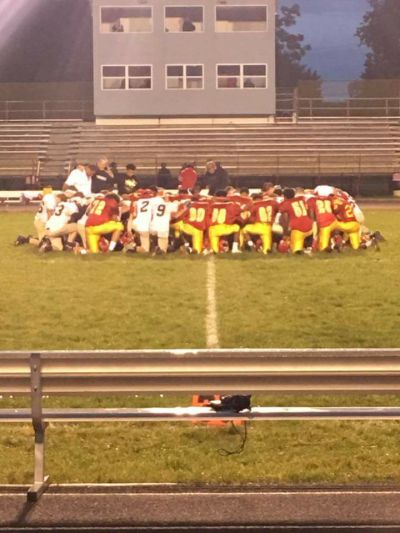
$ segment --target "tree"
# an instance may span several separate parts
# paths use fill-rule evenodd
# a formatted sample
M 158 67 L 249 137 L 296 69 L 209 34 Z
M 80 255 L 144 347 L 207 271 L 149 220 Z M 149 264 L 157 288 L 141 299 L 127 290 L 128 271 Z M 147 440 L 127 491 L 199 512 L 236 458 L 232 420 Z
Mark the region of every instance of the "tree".
M 370 10 L 366 12 L 361 23 L 356 32 L 356 36 L 360 39 L 360 43 L 369 47 L 371 51 L 367 53 L 362 77 L 366 79 L 377 79 L 382 78 L 387 79 L 400 77 L 400 4 L 399 0 L 369 0 Z
M 301 63 L 302 59 L 311 48 L 309 44 L 303 44 L 304 38 L 303 34 L 294 34 L 286 29 L 295 25 L 300 14 L 300 7 L 297 3 L 290 7 L 282 6 L 276 17 L 276 65 L 277 87 L 293 87 L 297 86 L 299 80 L 320 80 L 317 72 L 313 71 Z

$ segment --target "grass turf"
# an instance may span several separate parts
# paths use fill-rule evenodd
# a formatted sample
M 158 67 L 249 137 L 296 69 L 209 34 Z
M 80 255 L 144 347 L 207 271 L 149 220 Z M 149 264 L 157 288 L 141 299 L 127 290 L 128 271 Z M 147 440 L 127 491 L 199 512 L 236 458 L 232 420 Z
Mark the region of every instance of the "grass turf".
M 363 481 L 400 482 L 399 422 L 309 422 L 290 422 L 252 423 L 244 454 L 221 457 L 220 448 L 234 449 L 241 439 L 230 429 L 188 424 L 103 424 L 53 425 L 48 432 L 48 469 L 54 482 L 169 482 L 199 481 L 210 482 L 283 482 L 353 483 Z M 78 257 L 57 253 L 41 256 L 29 246 L 16 248 L 11 245 L 17 234 L 30 232 L 32 214 L 0 213 L 1 253 L 0 257 L 1 293 L 0 349 L 107 349 L 205 347 L 204 321 L 206 306 L 206 259 L 174 256 L 155 259 L 114 255 L 99 257 Z M 218 257 L 216 263 L 219 328 L 221 347 L 350 347 L 399 346 L 399 310 L 400 283 L 397 272 L 400 256 L 398 248 L 398 216 L 396 212 L 375 210 L 367 213 L 369 226 L 381 230 L 388 240 L 379 254 L 372 251 L 313 257 L 260 256 Z M 26 483 L 31 481 L 33 456 L 31 427 L 3 424 L 0 429 L 0 483 Z M 399 405 L 400 401 L 392 397 L 274 397 L 255 398 L 255 404 L 272 405 Z M 45 400 L 47 406 L 109 406 L 189 405 L 191 398 L 83 398 Z M 6 399 L 1 400 L 0 407 L 24 405 L 26 400 Z

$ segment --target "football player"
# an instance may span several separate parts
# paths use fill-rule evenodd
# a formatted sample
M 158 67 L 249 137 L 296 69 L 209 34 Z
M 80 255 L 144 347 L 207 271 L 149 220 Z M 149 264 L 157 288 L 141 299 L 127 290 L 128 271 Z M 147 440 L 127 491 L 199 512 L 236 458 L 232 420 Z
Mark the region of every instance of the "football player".
M 302 196 L 295 196 L 295 190 L 287 187 L 283 192 L 284 201 L 279 206 L 279 212 L 282 214 L 280 222 L 284 229 L 284 234 L 290 234 L 290 246 L 292 253 L 303 253 L 304 249 L 304 242 L 306 238 L 313 235 L 313 221 L 310 217 L 308 211 L 305 198 Z
M 99 243 L 100 239 L 103 235 L 112 234 L 108 249 L 110 252 L 114 250 L 124 228 L 119 219 L 119 211 L 120 197 L 114 193 L 108 193 L 95 199 L 90 206 L 87 220 L 85 226 L 87 243 L 89 251 L 94 254 L 100 252 Z
M 274 198 L 265 196 L 264 200 L 262 194 L 260 194 L 255 196 L 250 212 L 250 223 L 245 225 L 242 231 L 243 238 L 251 248 L 253 242 L 249 237 L 249 235 L 257 235 L 261 238 L 262 244 L 262 252 L 265 254 L 272 252 L 272 225 L 275 219 L 276 214 L 278 210 L 278 205 Z

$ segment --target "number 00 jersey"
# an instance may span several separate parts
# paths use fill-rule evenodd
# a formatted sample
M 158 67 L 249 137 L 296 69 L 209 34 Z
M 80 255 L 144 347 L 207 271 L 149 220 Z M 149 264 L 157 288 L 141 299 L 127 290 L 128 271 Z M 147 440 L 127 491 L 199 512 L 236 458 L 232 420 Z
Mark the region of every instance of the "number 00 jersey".
M 183 221 L 197 229 L 202 231 L 206 230 L 209 224 L 210 212 L 210 203 L 207 201 L 193 201 L 188 205 L 188 209 L 183 217 Z
M 114 198 L 109 198 L 105 197 L 95 199 L 89 209 L 88 218 L 86 222 L 86 227 L 102 225 L 103 224 L 114 219 L 115 217 L 119 215 L 118 201 Z

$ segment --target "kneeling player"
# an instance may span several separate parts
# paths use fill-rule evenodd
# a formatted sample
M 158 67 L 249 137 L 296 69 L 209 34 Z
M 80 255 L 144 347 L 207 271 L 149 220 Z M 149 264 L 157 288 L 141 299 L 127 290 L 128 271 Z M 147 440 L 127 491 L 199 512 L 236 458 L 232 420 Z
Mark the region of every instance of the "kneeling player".
M 360 248 L 361 242 L 361 227 L 358 221 L 352 204 L 347 200 L 338 196 L 334 196 L 332 201 L 333 211 L 337 218 L 338 229 L 345 233 L 348 237 L 352 248 L 356 250 Z
M 86 235 L 88 247 L 91 253 L 99 253 L 99 242 L 102 235 L 112 234 L 111 240 L 107 251 L 113 251 L 117 243 L 124 228 L 122 223 L 119 220 L 119 207 L 120 199 L 118 195 L 111 193 L 102 197 L 95 199 L 90 207 L 86 224 Z
M 238 203 L 226 201 L 222 198 L 222 193 L 216 195 L 221 198 L 221 201 L 215 201 L 211 207 L 211 217 L 209 231 L 209 236 L 211 248 L 214 253 L 219 253 L 219 239 L 223 236 L 233 235 L 234 239 L 232 247 L 232 253 L 240 253 L 239 247 L 240 231 L 241 228 L 238 222 L 240 221 L 240 216 L 242 209 Z
M 295 196 L 295 191 L 287 187 L 283 192 L 284 201 L 279 206 L 279 212 L 282 213 L 281 223 L 284 229 L 286 234 L 290 231 L 290 246 L 292 253 L 302 253 L 304 250 L 304 242 L 306 238 L 313 235 L 313 221 L 310 217 L 306 205 L 306 199 L 302 196 Z
M 242 231 L 245 242 L 253 242 L 248 239 L 248 234 L 260 236 L 262 243 L 262 250 L 264 254 L 270 253 L 272 250 L 272 227 L 278 208 L 277 202 L 272 198 L 267 198 L 263 199 L 261 194 L 254 199 L 255 201 L 251 207 L 250 218 L 250 224 L 246 224 Z

